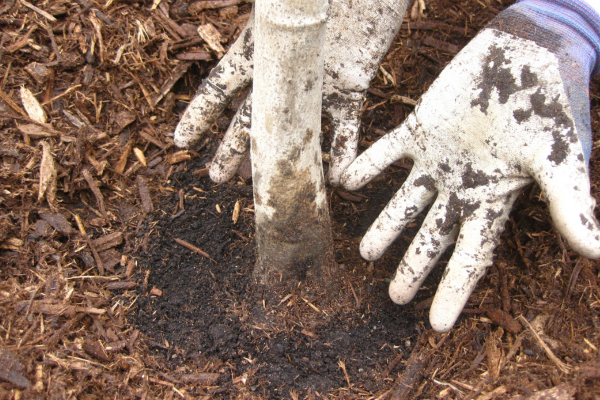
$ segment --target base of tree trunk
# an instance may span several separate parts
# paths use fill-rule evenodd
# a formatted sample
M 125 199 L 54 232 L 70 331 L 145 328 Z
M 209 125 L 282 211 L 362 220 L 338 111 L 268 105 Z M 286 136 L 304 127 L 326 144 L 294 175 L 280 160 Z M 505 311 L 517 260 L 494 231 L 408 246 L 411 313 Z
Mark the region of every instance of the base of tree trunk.
M 257 245 L 260 252 L 254 272 L 254 276 L 257 282 L 263 284 L 281 286 L 297 287 L 299 282 L 316 289 L 320 287 L 327 288 L 334 283 L 337 270 L 333 255 L 333 244 L 330 221 L 328 215 L 327 218 L 298 221 L 289 221 L 283 226 L 273 226 L 273 224 L 257 224 Z

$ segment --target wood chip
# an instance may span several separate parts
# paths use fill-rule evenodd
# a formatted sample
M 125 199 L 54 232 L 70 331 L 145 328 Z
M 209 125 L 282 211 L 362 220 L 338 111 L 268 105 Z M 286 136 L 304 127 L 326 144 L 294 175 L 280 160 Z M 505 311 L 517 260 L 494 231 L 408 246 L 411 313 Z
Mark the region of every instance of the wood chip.
M 150 213 L 154 210 L 152 200 L 149 189 L 144 178 L 140 175 L 137 175 L 136 180 L 141 201 L 142 205 L 142 210 L 146 213 Z
M 163 293 L 162 290 L 159 289 L 155 287 L 153 287 L 150 291 L 150 295 L 161 297 Z
M 225 49 L 221 46 L 222 37 L 218 30 L 211 24 L 207 23 L 198 27 L 197 31 L 200 36 L 208 45 L 212 50 L 216 52 L 218 58 L 221 58 L 225 52 Z
M 305 329 L 303 329 L 302 328 L 301 333 L 313 339 L 317 339 L 318 338 L 316 334 Z
M 238 199 L 235 204 L 232 216 L 232 220 L 234 225 L 237 223 L 239 218 L 241 207 L 239 199 Z
M 85 169 L 83 169 L 82 173 L 89 187 L 92 191 L 97 201 L 100 211 L 105 218 L 108 219 L 108 215 L 106 212 L 104 201 L 104 198 L 96 181 L 92 177 L 88 168 Z
M 43 64 L 35 62 L 31 62 L 33 63 L 28 64 L 24 69 L 37 83 L 41 85 L 45 84 L 48 79 L 51 75 L 51 71 Z
M 20 92 L 22 103 L 29 117 L 33 120 L 40 123 L 45 124 L 47 121 L 46 113 L 31 91 L 23 86 L 22 85 Z
M 136 147 L 133 149 L 134 154 L 138 160 L 142 165 L 145 168 L 147 168 L 147 163 L 146 158 L 142 150 Z
M 118 231 L 110 234 L 105 235 L 99 238 L 92 240 L 93 245 L 99 253 L 119 245 L 123 242 L 123 232 Z
M 528 396 L 516 396 L 511 398 L 511 400 L 573 400 L 578 389 L 569 382 L 565 382 L 553 388 L 549 389 L 541 390 L 535 393 Z
M 51 129 L 48 129 L 41 125 L 35 124 L 27 124 L 23 125 L 19 125 L 18 128 L 23 134 L 28 136 L 33 139 L 37 139 L 41 138 L 58 136 L 58 132 Z
M 193 383 L 201 385 L 212 386 L 216 385 L 220 379 L 220 374 L 216 373 L 199 373 L 195 374 L 186 374 L 179 376 L 180 380 L 185 383 Z
M 31 383 L 26 377 L 22 375 L 24 368 L 19 359 L 14 355 L 8 351 L 0 348 L 0 380 L 8 382 L 17 387 L 24 389 L 31 387 Z
M 42 159 L 40 165 L 39 190 L 38 191 L 38 201 L 45 197 L 48 203 L 53 209 L 57 208 L 55 200 L 57 185 L 57 174 L 54 161 L 54 158 L 52 154 L 50 144 L 45 141 L 41 141 L 42 151 Z
M 136 115 L 129 111 L 122 111 L 116 114 L 114 123 L 115 129 L 112 134 L 118 134 L 126 127 L 132 123 L 136 120 Z
M 199 178 L 203 178 L 209 175 L 209 168 L 202 168 L 204 169 L 199 169 L 192 172 L 195 175 Z
M 130 279 L 133 274 L 135 268 L 137 264 L 135 260 L 134 259 L 130 259 L 127 264 L 125 275 L 127 279 Z

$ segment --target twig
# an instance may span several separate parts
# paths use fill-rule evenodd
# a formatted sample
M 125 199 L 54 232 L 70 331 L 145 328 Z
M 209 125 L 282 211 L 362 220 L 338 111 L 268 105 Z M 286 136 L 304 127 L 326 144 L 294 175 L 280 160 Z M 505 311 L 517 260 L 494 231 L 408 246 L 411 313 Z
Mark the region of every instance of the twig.
M 28 119 L 28 114 L 20 107 L 5 93 L 0 89 L 0 98 L 6 102 L 14 111 L 20 114 L 24 117 Z M 11 118 L 11 115 L 7 117 Z
M 50 14 L 39 8 L 24 0 L 20 0 L 22 4 L 29 8 L 38 13 L 47 19 L 52 22 L 56 22 L 58 20 Z
M 534 330 L 530 323 L 521 315 L 518 317 L 534 336 L 542 347 L 546 353 L 548 357 L 552 360 L 561 371 L 566 374 L 570 374 L 572 370 L 571 366 L 564 363 L 560 360 L 554 354 L 548 346 L 541 338 L 538 333 Z
M 209 259 L 214 262 L 217 262 L 211 258 L 208 253 L 207 253 L 195 246 L 184 240 L 178 238 L 174 238 L 175 242 L 204 257 Z
M 411 395 L 415 388 L 415 385 L 419 382 L 423 375 L 426 367 L 435 349 L 430 349 L 426 348 L 427 344 L 426 338 L 427 334 L 423 334 L 419 339 L 406 363 L 406 367 L 403 373 L 396 381 L 395 385 L 397 388 L 391 396 L 391 400 L 401 400 L 410 398 Z

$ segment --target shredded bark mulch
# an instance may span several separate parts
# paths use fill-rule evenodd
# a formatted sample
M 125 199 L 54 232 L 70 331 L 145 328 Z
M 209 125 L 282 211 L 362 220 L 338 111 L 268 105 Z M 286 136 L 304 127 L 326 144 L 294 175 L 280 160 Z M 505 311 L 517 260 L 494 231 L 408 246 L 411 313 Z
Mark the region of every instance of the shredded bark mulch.
M 412 161 L 400 160 L 364 189 L 354 193 L 328 189 L 334 228 L 335 256 L 342 278 L 333 298 L 303 297 L 299 291 L 272 291 L 254 284 L 251 272 L 256 258 L 251 181 L 238 177 L 228 184 L 214 185 L 207 176 L 207 167 L 242 97 L 236 98 L 200 145 L 188 151 L 173 147 L 173 130 L 201 81 L 238 36 L 249 16 L 251 5 L 239 0 L 171 1 L 5 0 L 0 6 L 0 344 L 0 399 L 188 398 L 535 399 L 595 399 L 600 397 L 600 315 L 599 262 L 582 258 L 572 251 L 555 230 L 538 186 L 531 186 L 519 197 L 495 255 L 495 262 L 476 288 L 455 328 L 447 334 L 434 333 L 428 325 L 428 309 L 451 248 L 410 306 L 396 306 L 387 297 L 387 284 L 423 218 L 417 218 L 379 262 L 366 263 L 357 252 L 360 238 L 409 173 Z M 414 104 L 452 57 L 509 2 L 481 0 L 431 0 L 411 5 L 401 29 L 373 84 L 364 108 L 360 147 L 366 148 L 411 113 Z M 595 79 L 590 86 L 594 140 L 599 141 L 600 83 Z M 593 196 L 600 198 L 600 153 L 594 144 L 590 166 Z M 323 151 L 330 140 L 329 120 L 323 119 Z M 217 40 L 198 35 L 198 26 Z

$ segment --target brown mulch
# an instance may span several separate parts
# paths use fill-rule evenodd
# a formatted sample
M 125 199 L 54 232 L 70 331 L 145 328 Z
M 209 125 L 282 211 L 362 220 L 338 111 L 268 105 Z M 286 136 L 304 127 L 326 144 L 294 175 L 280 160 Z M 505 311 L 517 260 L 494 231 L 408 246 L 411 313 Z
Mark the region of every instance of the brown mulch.
M 185 2 L 118 0 L 50 0 L 35 2 L 6 0 L 0 4 L 0 286 L 0 398 L 375 398 L 386 399 L 431 398 L 506 399 L 545 395 L 554 398 L 594 399 L 600 397 L 600 262 L 582 258 L 569 249 L 554 228 L 538 187 L 532 185 L 518 199 L 491 267 L 476 289 L 455 329 L 445 335 L 432 332 L 427 323 L 427 310 L 440 270 L 426 283 L 413 306 L 397 307 L 387 299 L 387 282 L 420 223 L 417 219 L 382 260 L 372 264 L 363 262 L 356 252 L 360 237 L 409 172 L 411 160 L 401 160 L 362 192 L 330 192 L 336 239 L 336 259 L 347 274 L 338 310 L 321 309 L 317 299 L 302 299 L 291 293 L 273 304 L 290 320 L 281 326 L 258 324 L 246 315 L 267 305 L 243 302 L 254 257 L 251 184 L 239 177 L 230 184 L 215 186 L 206 175 L 206 168 L 236 108 L 230 107 L 198 148 L 182 151 L 173 147 L 173 131 L 185 106 L 222 53 L 198 36 L 197 26 L 210 24 L 219 32 L 224 49 L 234 42 L 248 18 L 251 4 L 235 0 Z M 363 113 L 362 150 L 405 119 L 416 101 L 454 55 L 509 2 L 478 0 L 429 0 L 424 15 L 408 15 L 370 90 Z M 600 81 L 593 80 L 590 89 L 594 139 L 600 141 Z M 590 165 L 593 195 L 600 200 L 600 153 L 595 144 Z M 328 121 L 324 119 L 324 135 L 329 135 Z M 236 222 L 231 217 L 240 203 Z

